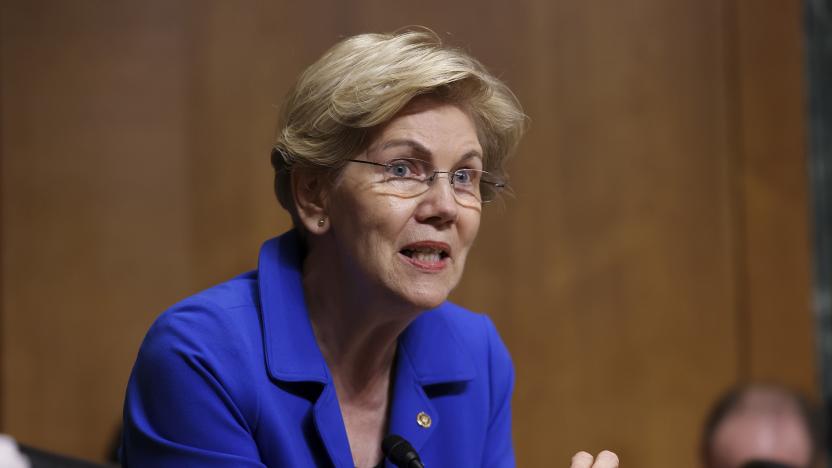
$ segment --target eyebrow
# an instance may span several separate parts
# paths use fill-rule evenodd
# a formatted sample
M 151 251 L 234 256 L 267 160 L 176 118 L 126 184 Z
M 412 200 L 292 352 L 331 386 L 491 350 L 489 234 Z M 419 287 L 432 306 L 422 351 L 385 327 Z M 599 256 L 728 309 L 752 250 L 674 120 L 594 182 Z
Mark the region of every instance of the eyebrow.
M 431 155 L 432 153 L 429 149 L 417 141 L 409 139 L 392 139 L 383 144 L 380 149 L 385 150 L 390 148 L 402 146 L 409 147 L 423 155 Z M 470 150 L 462 155 L 462 156 L 457 163 L 473 158 L 478 158 L 482 159 L 482 156 L 480 152 L 476 150 Z

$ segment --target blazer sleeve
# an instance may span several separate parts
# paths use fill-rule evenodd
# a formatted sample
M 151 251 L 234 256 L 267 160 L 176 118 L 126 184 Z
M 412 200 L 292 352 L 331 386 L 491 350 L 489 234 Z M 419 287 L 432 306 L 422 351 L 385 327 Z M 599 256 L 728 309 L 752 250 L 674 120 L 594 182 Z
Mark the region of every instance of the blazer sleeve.
M 264 467 L 252 435 L 257 419 L 257 394 L 242 384 L 250 380 L 253 354 L 240 324 L 227 314 L 217 313 L 218 306 L 204 301 L 191 301 L 166 312 L 152 326 L 142 345 L 129 381 L 125 399 L 122 456 L 123 466 L 132 468 L 153 467 L 157 468 L 222 467 L 234 466 L 243 468 Z
M 483 466 L 494 467 L 514 467 L 516 462 L 513 449 L 512 432 L 511 400 L 514 386 L 514 367 L 508 350 L 502 341 L 493 323 L 487 316 L 483 315 L 489 343 L 490 397 L 490 417 L 485 446 L 485 452 L 483 458 Z

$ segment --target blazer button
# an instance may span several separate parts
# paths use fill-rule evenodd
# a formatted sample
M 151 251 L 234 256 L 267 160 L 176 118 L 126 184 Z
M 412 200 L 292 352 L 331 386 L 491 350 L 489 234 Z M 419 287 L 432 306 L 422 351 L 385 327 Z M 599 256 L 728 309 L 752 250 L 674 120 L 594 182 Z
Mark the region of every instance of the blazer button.
M 426 428 L 430 428 L 432 421 L 431 417 L 426 413 L 424 412 L 419 412 L 416 418 L 417 422 L 421 427 Z

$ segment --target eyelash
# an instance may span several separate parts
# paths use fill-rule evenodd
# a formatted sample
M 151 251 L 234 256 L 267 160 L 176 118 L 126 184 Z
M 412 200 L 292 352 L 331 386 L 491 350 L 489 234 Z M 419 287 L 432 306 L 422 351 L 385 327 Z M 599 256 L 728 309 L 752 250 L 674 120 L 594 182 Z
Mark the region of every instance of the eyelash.
M 416 157 L 413 155 L 407 154 L 402 155 L 398 155 L 388 158 L 387 161 L 389 163 L 400 159 L 411 160 L 423 160 L 422 158 Z M 462 169 L 479 170 L 481 171 L 485 169 L 479 167 L 474 166 L 476 165 L 471 164 L 466 164 L 454 167 L 450 170 L 454 171 Z

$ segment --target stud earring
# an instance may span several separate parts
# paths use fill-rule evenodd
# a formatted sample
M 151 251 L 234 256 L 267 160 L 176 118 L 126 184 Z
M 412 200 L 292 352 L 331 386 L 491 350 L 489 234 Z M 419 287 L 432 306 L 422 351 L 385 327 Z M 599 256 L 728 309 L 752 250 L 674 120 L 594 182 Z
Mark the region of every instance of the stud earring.
M 323 216 L 317 221 L 317 225 L 318 227 L 322 227 L 325 225 L 326 221 L 326 217 L 324 216 Z

